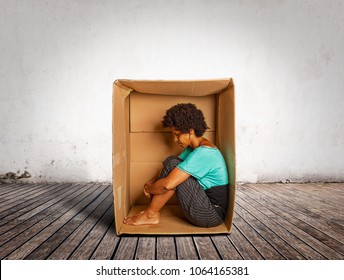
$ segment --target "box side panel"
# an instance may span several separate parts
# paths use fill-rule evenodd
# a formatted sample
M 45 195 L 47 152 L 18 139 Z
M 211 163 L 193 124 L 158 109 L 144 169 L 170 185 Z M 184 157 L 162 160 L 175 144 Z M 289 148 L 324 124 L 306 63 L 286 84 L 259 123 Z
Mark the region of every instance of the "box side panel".
M 215 131 L 215 112 L 214 110 L 216 102 L 216 95 L 212 95 L 200 97 L 186 96 L 155 95 L 133 92 L 130 96 L 130 109 L 131 113 L 130 118 L 130 132 L 165 132 L 170 130 L 162 127 L 162 119 L 167 109 L 179 103 L 194 103 L 197 107 L 201 109 L 204 114 L 206 121 L 210 131 Z
M 229 198 L 229 207 L 226 220 L 225 222 L 230 233 L 232 225 L 234 214 L 235 197 L 236 183 L 236 162 L 235 139 L 235 103 L 234 88 L 233 84 L 227 89 L 218 95 L 218 110 L 217 123 L 218 127 L 217 132 L 217 144 L 221 151 L 226 161 L 229 174 L 230 187 Z
M 182 150 L 174 141 L 171 133 L 156 133 L 147 132 L 143 133 L 130 133 L 130 142 L 131 158 L 131 162 L 163 162 L 167 156 L 172 155 L 176 155 L 180 154 Z
M 169 155 L 179 155 L 183 150 L 175 143 L 172 135 L 168 129 L 163 129 L 161 123 L 162 118 L 168 108 L 178 103 L 186 103 L 191 102 L 195 104 L 204 112 L 206 120 L 209 119 L 211 129 L 205 133 L 205 137 L 212 141 L 215 140 L 215 115 L 216 96 L 194 97 L 184 96 L 155 95 L 132 92 L 130 95 L 130 128 L 131 126 L 130 138 L 130 205 L 148 204 L 149 202 L 142 193 L 142 189 L 145 182 L 152 178 L 162 167 L 162 163 Z M 174 204 L 178 203 L 178 199 L 171 199 L 167 204 Z
M 112 159 L 113 167 L 113 184 L 114 206 L 114 211 L 116 230 L 119 233 L 122 221 L 129 209 L 129 189 L 127 188 L 128 184 L 129 174 L 128 170 L 129 162 L 128 158 L 129 154 L 128 148 L 129 146 L 129 104 L 127 96 L 129 95 L 130 91 L 121 87 L 115 83 L 114 85 L 113 98 L 113 127 L 112 131 L 113 135 L 112 151 L 113 151 Z

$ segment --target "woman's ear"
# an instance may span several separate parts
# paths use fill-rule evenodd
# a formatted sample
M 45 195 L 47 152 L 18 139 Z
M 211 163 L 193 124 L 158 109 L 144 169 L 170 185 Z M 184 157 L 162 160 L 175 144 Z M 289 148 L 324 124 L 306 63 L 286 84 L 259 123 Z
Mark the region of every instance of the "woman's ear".
M 189 132 L 189 134 L 195 134 L 195 133 L 194 129 L 190 129 Z

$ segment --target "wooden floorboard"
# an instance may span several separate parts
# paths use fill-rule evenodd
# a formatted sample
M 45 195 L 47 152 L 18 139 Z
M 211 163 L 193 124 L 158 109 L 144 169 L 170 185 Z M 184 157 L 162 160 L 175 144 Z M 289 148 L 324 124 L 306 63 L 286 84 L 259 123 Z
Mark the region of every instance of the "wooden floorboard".
M 175 238 L 177 255 L 177 259 L 180 260 L 195 260 L 199 259 L 194 243 L 193 238 L 190 236 L 176 236 Z
M 113 258 L 113 259 L 118 260 L 131 260 L 135 259 L 135 255 L 139 237 L 132 237 L 124 236 L 126 237 L 121 237 L 121 239 L 118 246 Z
M 155 259 L 156 237 L 152 236 L 142 236 L 144 237 L 139 237 L 136 249 L 135 258 L 137 260 L 153 260 Z
M 166 237 L 162 236 L 162 237 L 157 238 L 156 255 L 156 259 L 163 260 L 176 260 L 177 258 L 176 249 L 175 238 L 170 236 Z
M 343 235 L 336 232 L 333 228 L 325 227 L 324 225 L 331 225 L 326 221 L 322 220 L 322 224 L 317 220 L 311 219 L 303 214 L 295 211 L 293 207 L 286 207 L 281 200 L 272 200 L 271 195 L 263 194 L 262 190 L 260 189 L 253 190 L 253 188 L 247 188 L 243 187 L 243 192 L 239 193 L 238 196 L 242 197 L 251 202 L 251 204 L 255 205 L 256 209 L 264 209 L 264 214 L 270 219 L 276 222 L 288 230 L 304 242 L 313 248 L 316 248 L 318 252 L 328 258 L 340 258 L 340 255 L 336 251 L 344 253 L 342 242 L 337 240 L 343 240 Z M 320 227 L 323 231 L 319 230 Z M 331 237 L 332 234 L 335 238 Z
M 81 260 L 91 259 L 96 260 L 195 260 L 199 259 L 214 260 L 238 260 L 245 259 L 254 260 L 263 259 L 278 260 L 283 259 L 344 260 L 344 183 L 274 184 L 245 184 L 237 186 L 234 222 L 231 234 L 207 235 L 143 236 L 117 236 L 114 225 L 112 185 L 102 183 L 13 183 L 11 184 L 0 184 L 0 259 L 39 259 L 62 260 L 66 259 Z

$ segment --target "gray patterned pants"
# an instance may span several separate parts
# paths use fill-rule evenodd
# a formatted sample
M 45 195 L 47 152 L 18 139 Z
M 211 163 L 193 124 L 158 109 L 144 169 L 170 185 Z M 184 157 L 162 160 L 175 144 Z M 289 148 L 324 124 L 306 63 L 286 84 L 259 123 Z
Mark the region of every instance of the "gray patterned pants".
M 220 225 L 223 221 L 224 216 L 218 205 L 214 205 L 210 200 L 206 193 L 202 187 L 198 182 L 196 178 L 190 176 L 188 179 L 176 187 L 176 193 L 184 215 L 189 221 L 191 223 L 197 226 L 204 227 L 212 227 Z M 169 156 L 163 163 L 163 168 L 159 177 L 160 178 L 166 177 L 181 161 L 180 157 L 173 156 Z

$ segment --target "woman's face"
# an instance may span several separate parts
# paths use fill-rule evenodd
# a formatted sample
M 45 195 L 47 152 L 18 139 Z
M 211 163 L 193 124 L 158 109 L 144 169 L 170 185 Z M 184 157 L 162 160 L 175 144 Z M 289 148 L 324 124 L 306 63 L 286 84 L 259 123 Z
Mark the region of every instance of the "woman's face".
M 180 147 L 185 148 L 190 145 L 190 134 L 188 133 L 183 133 L 177 130 L 173 127 L 172 126 L 171 131 L 174 137 L 175 142 L 180 146 Z

